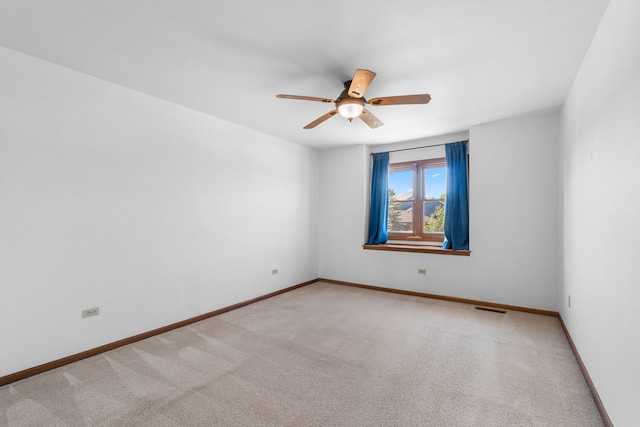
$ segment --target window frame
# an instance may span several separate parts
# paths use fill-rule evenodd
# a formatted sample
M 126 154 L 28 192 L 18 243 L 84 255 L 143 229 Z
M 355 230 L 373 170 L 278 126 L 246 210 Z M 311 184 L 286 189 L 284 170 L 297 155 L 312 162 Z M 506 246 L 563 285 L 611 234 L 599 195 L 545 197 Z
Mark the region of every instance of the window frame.
M 437 167 L 446 167 L 446 157 L 434 158 L 410 161 L 391 163 L 389 165 L 389 173 L 399 171 L 414 170 L 412 189 L 416 194 L 412 198 L 413 226 L 413 230 L 409 232 L 396 232 L 388 231 L 388 240 L 393 241 L 402 241 L 403 243 L 416 242 L 444 243 L 444 232 L 424 232 L 423 215 L 425 197 L 424 180 L 424 173 L 428 168 Z

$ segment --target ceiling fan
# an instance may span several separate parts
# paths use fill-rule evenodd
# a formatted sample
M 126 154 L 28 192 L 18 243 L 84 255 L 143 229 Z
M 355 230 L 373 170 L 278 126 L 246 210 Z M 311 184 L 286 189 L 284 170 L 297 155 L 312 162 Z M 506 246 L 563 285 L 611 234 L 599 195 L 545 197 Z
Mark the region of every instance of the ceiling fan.
M 364 108 L 365 104 L 377 106 L 409 104 L 427 104 L 431 99 L 430 94 L 422 94 L 384 97 L 374 98 L 367 101 L 364 97 L 364 93 L 375 77 L 376 73 L 369 70 L 361 69 L 357 69 L 354 74 L 352 80 L 344 82 L 344 90 L 336 99 L 280 94 L 276 98 L 304 100 L 331 103 L 335 103 L 337 108 L 327 113 L 305 126 L 304 129 L 311 129 L 337 114 L 339 114 L 346 118 L 351 122 L 353 118 L 358 117 L 370 127 L 374 129 L 384 125 L 381 121 L 370 112 Z

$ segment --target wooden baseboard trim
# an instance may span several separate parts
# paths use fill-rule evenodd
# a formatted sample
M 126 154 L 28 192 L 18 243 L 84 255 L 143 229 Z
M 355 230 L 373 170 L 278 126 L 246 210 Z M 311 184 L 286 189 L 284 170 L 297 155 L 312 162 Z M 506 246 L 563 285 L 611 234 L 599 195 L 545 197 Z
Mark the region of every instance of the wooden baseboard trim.
M 145 339 L 164 333 L 222 314 L 293 290 L 319 281 L 319 278 L 308 281 L 245 301 L 188 319 L 146 332 L 127 338 L 91 349 L 53 361 L 15 373 L 0 377 L 0 387 L 47 371 L 94 356 Z
M 361 284 L 336 280 L 323 278 L 320 278 L 319 281 L 336 284 L 373 290 L 428 298 L 468 304 L 501 309 L 508 310 L 558 317 L 559 313 L 555 311 L 544 310 L 532 308 L 509 305 L 477 300 L 468 299 L 418 292 Z
M 605 424 L 608 427 L 613 427 L 613 423 L 609 417 L 602 401 L 592 380 L 591 379 L 587 369 L 582 360 L 580 355 L 560 314 L 558 314 L 558 318 L 572 350 L 588 386 Z

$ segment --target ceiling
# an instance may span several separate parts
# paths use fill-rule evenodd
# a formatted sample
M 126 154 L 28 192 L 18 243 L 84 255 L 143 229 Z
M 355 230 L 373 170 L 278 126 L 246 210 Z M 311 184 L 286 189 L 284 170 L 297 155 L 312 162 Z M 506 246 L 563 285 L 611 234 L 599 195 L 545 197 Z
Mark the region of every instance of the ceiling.
M 399 142 L 467 130 L 472 125 L 562 105 L 609 0 L 380 0 L 358 1 L 338 0 L 312 1 L 290 0 L 102 0 L 0 0 L 0 45 L 275 136 L 319 149 L 343 145 Z M 385 125 L 375 131 L 357 119 L 350 123 L 339 115 L 308 131 L 302 127 L 335 107 L 331 104 L 275 98 L 279 93 L 336 98 L 358 67 L 375 71 L 377 76 L 367 91 L 366 98 L 423 93 L 432 95 L 430 104 L 368 107 Z

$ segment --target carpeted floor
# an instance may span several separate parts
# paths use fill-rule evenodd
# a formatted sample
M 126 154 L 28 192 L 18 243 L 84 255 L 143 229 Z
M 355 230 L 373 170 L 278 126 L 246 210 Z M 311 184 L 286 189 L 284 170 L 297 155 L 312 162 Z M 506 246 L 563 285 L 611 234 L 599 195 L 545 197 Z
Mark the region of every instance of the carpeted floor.
M 602 426 L 602 420 L 557 318 L 511 311 L 502 314 L 477 310 L 469 305 L 321 283 L 316 283 L 261 302 L 0 388 L 0 426 L 491 426 Z

